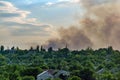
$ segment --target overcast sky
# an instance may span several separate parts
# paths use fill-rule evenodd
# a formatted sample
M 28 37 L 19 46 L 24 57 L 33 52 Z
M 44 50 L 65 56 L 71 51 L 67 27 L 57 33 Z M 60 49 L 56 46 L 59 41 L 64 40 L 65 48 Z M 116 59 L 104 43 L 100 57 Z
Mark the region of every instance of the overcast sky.
M 0 0 L 0 44 L 3 45 L 10 47 L 13 46 L 19 46 L 22 48 L 26 48 L 31 45 L 35 45 L 45 43 L 46 40 L 52 37 L 57 36 L 56 33 L 56 29 L 61 27 L 68 27 L 71 25 L 79 23 L 77 22 L 77 18 L 80 17 L 81 14 L 82 16 L 83 10 L 80 6 L 80 1 L 78 0 Z

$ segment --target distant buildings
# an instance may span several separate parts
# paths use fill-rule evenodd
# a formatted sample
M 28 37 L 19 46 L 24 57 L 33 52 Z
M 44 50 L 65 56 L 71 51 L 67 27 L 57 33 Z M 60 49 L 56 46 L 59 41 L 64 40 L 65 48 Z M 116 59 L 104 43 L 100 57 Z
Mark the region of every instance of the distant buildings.
M 70 75 L 69 72 L 62 70 L 47 70 L 43 72 L 38 75 L 37 76 L 37 80 L 43 80 L 57 78 L 61 78 L 62 80 L 66 80 L 66 78 Z

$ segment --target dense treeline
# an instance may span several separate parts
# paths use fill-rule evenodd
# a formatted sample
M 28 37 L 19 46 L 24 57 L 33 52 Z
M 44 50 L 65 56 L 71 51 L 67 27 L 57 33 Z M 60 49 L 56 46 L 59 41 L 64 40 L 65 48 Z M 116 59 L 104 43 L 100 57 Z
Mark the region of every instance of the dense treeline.
M 56 50 L 55 50 L 51 47 L 46 50 L 41 46 L 41 49 L 38 45 L 35 50 L 32 46 L 29 50 L 22 50 L 17 47 L 18 48 L 13 47 L 10 49 L 4 49 L 4 46 L 1 46 L 0 49 L 0 80 L 35 80 L 37 75 L 43 71 L 47 69 L 55 69 L 59 70 L 62 69 L 70 72 L 70 76 L 69 76 L 68 80 L 120 80 L 120 52 L 117 50 L 113 50 L 112 47 L 105 48 L 101 48 L 97 50 L 94 50 L 90 48 L 88 48 L 84 50 L 79 50 L 81 51 L 75 50 L 71 51 L 67 48 L 68 47 Z M 60 79 L 54 79 L 57 80 L 62 80 Z

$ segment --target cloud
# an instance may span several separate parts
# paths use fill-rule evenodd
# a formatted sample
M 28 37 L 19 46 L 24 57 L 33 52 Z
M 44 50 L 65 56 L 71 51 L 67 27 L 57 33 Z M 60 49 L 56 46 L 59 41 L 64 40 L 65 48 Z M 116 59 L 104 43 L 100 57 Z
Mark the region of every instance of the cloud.
M 81 1 L 79 0 L 58 0 L 58 2 L 64 2 L 75 3 L 79 3 Z
M 0 16 L 2 18 L 9 18 L 7 17 L 11 18 L 9 17 L 15 17 L 20 16 L 20 14 L 14 13 L 1 13 Z
M 15 7 L 12 3 L 5 1 L 0 1 L 0 17 L 1 23 L 0 21 L 1 26 L 6 26 L 4 27 L 8 28 L 11 33 L 11 35 L 16 36 L 14 35 L 18 36 L 22 35 L 20 36 L 31 36 L 33 34 L 35 37 L 35 34 L 40 35 L 44 35 L 45 32 L 45 36 L 47 32 L 48 34 L 47 30 L 46 32 L 46 28 L 50 28 L 52 26 L 48 24 L 43 24 L 38 22 L 35 18 L 29 18 L 28 16 L 31 12 L 23 10 L 21 10 Z M 50 34 L 46 35 L 48 36 Z
M 0 1 L 0 6 L 5 7 L 3 6 L 8 7 L 12 7 L 14 6 L 10 3 L 5 1 Z
M 55 4 L 55 3 L 52 2 L 48 2 L 44 5 L 49 6 L 51 6 Z
M 80 0 L 59 0 L 55 2 L 48 2 L 43 6 L 46 7 L 57 6 L 62 7 L 69 6 L 75 4 L 79 4 L 80 2 Z
M 26 48 L 27 45 L 27 49 L 31 44 L 33 42 L 35 42 L 37 44 L 43 43 L 48 37 L 52 35 L 53 29 L 52 25 L 48 24 L 41 23 L 35 18 L 31 18 L 30 19 L 29 14 L 33 14 L 29 11 L 22 10 L 16 7 L 10 2 L 6 1 L 2 1 L 0 0 L 0 44 L 2 44 L 8 46 L 14 46 L 12 45 L 20 46 Z

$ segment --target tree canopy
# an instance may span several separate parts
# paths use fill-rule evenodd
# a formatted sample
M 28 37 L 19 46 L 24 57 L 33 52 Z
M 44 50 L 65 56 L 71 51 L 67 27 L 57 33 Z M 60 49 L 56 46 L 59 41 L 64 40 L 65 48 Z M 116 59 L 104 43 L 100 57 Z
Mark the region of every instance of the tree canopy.
M 102 48 L 95 50 L 94 50 L 90 48 L 79 50 L 69 50 L 68 48 L 58 49 L 60 50 L 55 50 L 51 47 L 47 49 L 49 50 L 44 49 L 41 45 L 41 49 L 38 45 L 35 49 L 32 47 L 28 50 L 22 50 L 19 48 L 17 47 L 16 49 L 14 46 L 10 49 L 4 49 L 4 48 L 3 44 L 0 48 L 0 80 L 34 80 L 38 77 L 35 77 L 42 72 L 48 69 L 61 70 L 65 70 L 69 72 L 70 72 L 70 76 L 65 78 L 65 77 L 61 75 L 60 77 L 55 79 L 56 80 L 64 80 L 62 79 L 69 80 L 119 80 L 120 78 L 119 76 L 120 72 L 120 51 L 116 50 L 115 50 L 111 47 L 106 48 Z

